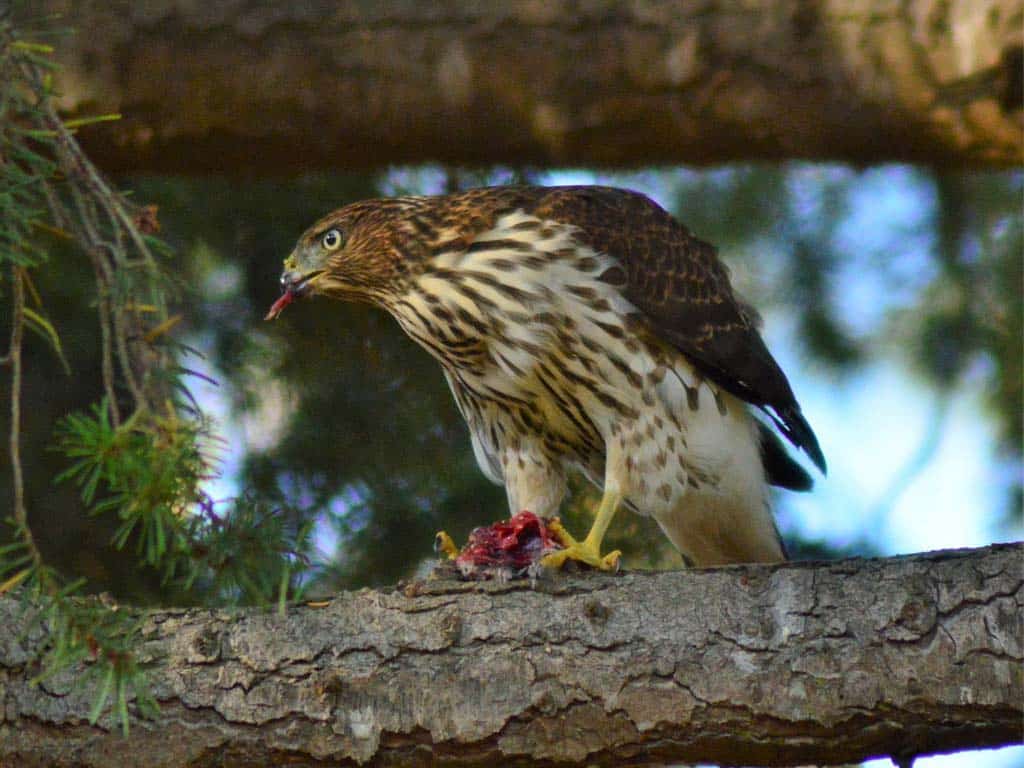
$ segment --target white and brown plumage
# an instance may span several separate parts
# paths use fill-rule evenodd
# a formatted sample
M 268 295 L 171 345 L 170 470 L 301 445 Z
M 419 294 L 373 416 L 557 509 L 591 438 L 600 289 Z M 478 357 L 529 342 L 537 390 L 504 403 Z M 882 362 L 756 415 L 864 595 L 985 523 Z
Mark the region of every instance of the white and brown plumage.
M 286 292 L 267 317 L 275 317 L 293 297 L 311 294 L 369 302 L 389 310 L 407 333 L 439 361 L 469 428 L 475 455 L 485 475 L 506 487 L 512 513 L 527 509 L 541 516 L 555 515 L 564 496 L 567 473 L 576 468 L 605 491 L 597 518 L 587 538 L 552 559 L 555 565 L 569 557 L 612 568 L 619 553 L 599 554 L 604 533 L 620 503 L 654 518 L 690 564 L 704 565 L 785 558 L 769 507 L 768 483 L 804 490 L 811 478 L 789 456 L 771 429 L 753 416 L 748 404 L 761 410 L 824 471 L 824 457 L 784 375 L 760 338 L 755 313 L 736 297 L 713 247 L 694 237 L 661 208 L 639 193 L 604 187 L 494 187 L 445 196 L 392 198 L 359 202 L 329 214 L 305 232 L 286 262 L 282 282 Z

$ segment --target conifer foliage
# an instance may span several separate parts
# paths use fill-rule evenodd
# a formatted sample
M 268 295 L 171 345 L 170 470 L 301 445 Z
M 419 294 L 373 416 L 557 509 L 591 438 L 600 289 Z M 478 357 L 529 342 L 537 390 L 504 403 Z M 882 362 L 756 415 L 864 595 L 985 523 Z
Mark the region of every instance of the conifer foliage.
M 45 301 L 36 290 L 32 275 L 41 270 L 61 270 L 62 264 L 49 256 L 54 244 L 66 240 L 76 247 L 60 251 L 89 261 L 95 278 L 97 318 L 102 342 L 102 399 L 86 412 L 65 415 L 54 438 L 54 449 L 68 458 L 67 468 L 56 480 L 76 484 L 91 515 L 112 515 L 117 522 L 111 546 L 135 553 L 140 567 L 156 571 L 177 602 L 196 604 L 278 603 L 295 598 L 308 579 L 309 528 L 248 498 L 217 505 L 203 487 L 216 474 L 219 441 L 188 387 L 198 374 L 185 365 L 192 351 L 173 339 L 173 329 L 183 317 L 170 309 L 179 292 L 168 270 L 174 255 L 160 238 L 156 207 L 139 205 L 111 185 L 80 150 L 74 133 L 85 124 L 118 119 L 117 114 L 63 121 L 54 108 L 58 80 L 51 54 L 61 38 L 48 20 L 26 22 L 0 14 L 0 297 L 9 315 L 9 342 L 0 359 L 10 383 L 9 458 L 13 492 L 8 536 L 0 548 L 0 594 L 17 591 L 36 620 L 31 624 L 49 637 L 39 680 L 64 671 L 96 692 L 90 719 L 95 723 L 111 709 L 126 731 L 132 716 L 155 713 L 138 650 L 146 630 L 144 611 L 120 609 L 111 598 L 91 596 L 88 582 L 48 565 L 33 533 L 23 486 L 28 467 L 21 461 L 23 350 L 26 344 L 45 343 L 63 361 L 60 331 L 47 318 Z

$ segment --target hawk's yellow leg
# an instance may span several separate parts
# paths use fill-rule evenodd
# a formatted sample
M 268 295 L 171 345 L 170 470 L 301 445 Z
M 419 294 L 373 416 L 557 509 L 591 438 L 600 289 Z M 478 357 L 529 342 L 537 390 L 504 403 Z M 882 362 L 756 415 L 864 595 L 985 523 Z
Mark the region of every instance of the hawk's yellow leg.
M 556 519 L 549 527 L 554 535 L 562 541 L 566 548 L 547 555 L 541 559 L 542 565 L 556 569 L 561 567 L 567 559 L 580 561 L 600 570 L 617 570 L 621 552 L 616 550 L 604 556 L 600 555 L 600 547 L 607 529 L 612 520 L 622 498 L 621 494 L 605 491 L 595 520 L 585 539 L 581 542 L 576 541 Z
M 444 531 L 439 531 L 435 536 L 434 550 L 440 556 L 444 556 L 451 560 L 456 559 L 459 553 L 459 549 L 449 535 Z

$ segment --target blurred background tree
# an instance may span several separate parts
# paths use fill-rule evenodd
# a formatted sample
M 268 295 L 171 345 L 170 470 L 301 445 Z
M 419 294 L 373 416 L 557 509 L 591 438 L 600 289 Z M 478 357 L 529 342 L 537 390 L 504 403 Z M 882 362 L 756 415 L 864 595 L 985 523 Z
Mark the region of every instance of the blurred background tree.
M 187 291 L 179 309 L 188 317 L 182 339 L 207 357 L 193 365 L 220 382 L 219 388 L 200 386 L 200 402 L 219 415 L 226 440 L 215 497 L 247 492 L 316 521 L 325 588 L 394 583 L 431 557 L 432 532 L 445 527 L 457 537 L 505 513 L 504 492 L 484 479 L 474 463 L 467 432 L 436 365 L 385 314 L 362 306 L 320 301 L 298 306 L 280 322 L 265 325 L 260 319 L 276 296 L 280 262 L 302 230 L 325 211 L 360 198 L 398 192 L 437 192 L 462 184 L 588 179 L 638 188 L 658 197 L 701 236 L 720 245 L 742 289 L 766 315 L 769 337 L 782 351 L 803 398 L 813 389 L 813 412 L 830 408 L 829 387 L 855 381 L 879 362 L 896 366 L 898 388 L 925 403 L 931 423 L 908 436 L 915 448 L 906 468 L 875 466 L 890 478 L 883 504 L 888 509 L 932 460 L 948 429 L 953 400 L 976 401 L 992 441 L 983 463 L 1002 491 L 994 506 L 965 509 L 962 514 L 982 519 L 996 538 L 1019 529 L 1021 389 L 1021 199 L 1024 183 L 1020 173 L 950 174 L 896 166 L 861 172 L 838 166 L 741 167 L 705 172 L 661 170 L 629 175 L 498 170 L 457 173 L 437 166 L 364 175 L 307 175 L 290 181 L 132 177 L 121 180 L 139 199 L 158 205 Z M 63 458 L 49 450 L 57 418 L 98 398 L 98 337 L 93 329 L 89 275 L 66 270 L 41 273 L 38 286 L 63 337 L 73 375 L 67 376 L 47 349 L 31 346 L 26 353 L 28 504 L 50 554 L 72 572 L 88 575 L 98 587 L 122 592 L 132 583 L 132 560 L 109 551 L 110 523 L 83 515 L 73 487 L 52 484 Z M 776 503 L 795 556 L 898 551 L 903 545 L 879 539 L 871 495 L 836 500 L 780 494 Z M 674 554 L 649 522 L 623 514 L 612 531 L 636 568 L 675 563 Z M 797 499 L 845 522 L 838 536 L 806 526 L 790 504 Z M 863 209 L 878 189 L 888 189 L 910 214 L 886 221 Z M 850 440 L 857 429 L 899 432 L 901 424 L 839 424 L 838 439 Z M 588 488 L 578 485 L 572 514 L 587 514 Z M 819 429 L 827 446 L 836 450 L 837 432 Z M 870 216 L 862 237 L 850 232 Z M 871 416 L 860 411 L 848 414 L 852 422 Z

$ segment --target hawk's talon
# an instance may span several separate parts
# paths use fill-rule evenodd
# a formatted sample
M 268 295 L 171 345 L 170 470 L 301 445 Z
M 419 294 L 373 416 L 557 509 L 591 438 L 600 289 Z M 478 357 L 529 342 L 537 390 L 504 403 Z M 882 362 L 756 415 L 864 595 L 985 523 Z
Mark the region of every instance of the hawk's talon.
M 443 556 L 450 560 L 454 560 L 458 557 L 459 549 L 446 531 L 440 531 L 435 534 L 434 550 L 439 556 Z
M 540 561 L 541 565 L 556 570 L 562 567 L 567 560 L 572 560 L 584 563 L 598 570 L 615 572 L 619 570 L 621 551 L 616 550 L 602 557 L 597 547 L 588 546 L 584 543 L 577 543 L 544 556 Z
M 562 524 L 560 518 L 556 516 L 546 521 L 547 528 L 551 536 L 559 541 L 564 547 L 568 547 L 578 543 Z
M 567 560 L 573 560 L 584 563 L 598 570 L 618 572 L 620 564 L 621 551 L 616 550 L 604 556 L 600 554 L 599 544 L 591 540 L 589 536 L 582 542 L 575 540 L 564 527 L 558 518 L 554 518 L 548 524 L 548 528 L 553 537 L 557 538 L 566 548 L 545 555 L 540 561 L 540 565 L 557 570 L 562 567 Z

